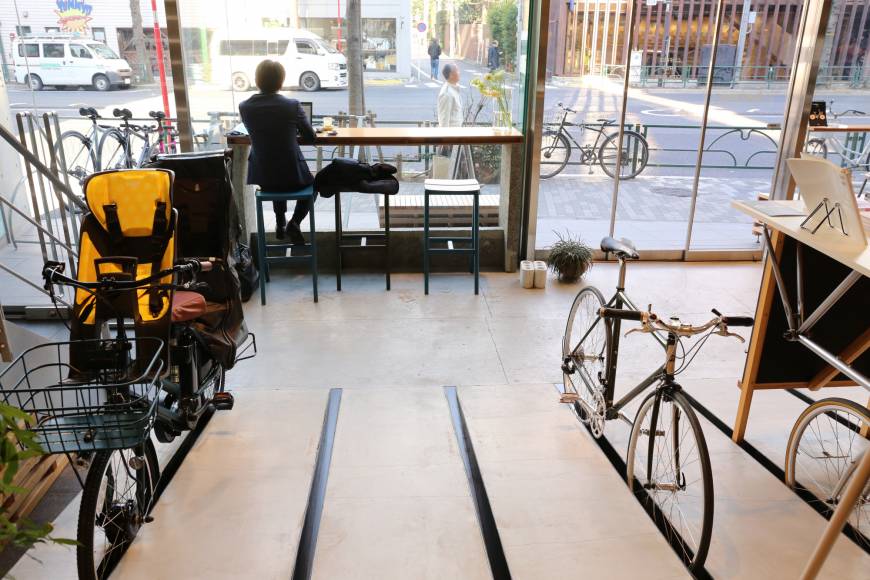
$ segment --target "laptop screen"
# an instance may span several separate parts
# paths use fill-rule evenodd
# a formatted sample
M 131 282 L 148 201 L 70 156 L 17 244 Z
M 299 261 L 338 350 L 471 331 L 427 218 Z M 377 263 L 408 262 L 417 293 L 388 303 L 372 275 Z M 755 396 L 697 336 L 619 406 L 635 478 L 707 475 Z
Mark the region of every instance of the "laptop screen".
M 313 102 L 300 102 L 300 105 L 308 118 L 309 122 L 313 122 Z

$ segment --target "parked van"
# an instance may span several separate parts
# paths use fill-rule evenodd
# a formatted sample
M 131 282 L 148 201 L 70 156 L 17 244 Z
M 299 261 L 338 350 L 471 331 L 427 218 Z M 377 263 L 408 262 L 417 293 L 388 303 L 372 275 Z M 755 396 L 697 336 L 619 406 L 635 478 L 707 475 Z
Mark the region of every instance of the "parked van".
M 230 83 L 235 90 L 248 91 L 254 84 L 256 67 L 263 60 L 268 58 L 280 62 L 286 70 L 285 85 L 299 87 L 306 91 L 316 91 L 322 88 L 347 88 L 347 69 L 346 58 L 321 37 L 307 30 L 284 28 L 268 28 L 243 31 L 234 29 L 227 34 L 215 33 L 211 42 L 212 81 Z
M 45 86 L 65 87 L 70 86 L 90 86 L 100 91 L 109 90 L 113 87 L 129 88 L 132 82 L 132 71 L 130 65 L 105 44 L 91 39 L 70 35 L 27 35 L 15 39 L 12 48 L 16 82 L 29 84 L 32 90 L 40 90 Z

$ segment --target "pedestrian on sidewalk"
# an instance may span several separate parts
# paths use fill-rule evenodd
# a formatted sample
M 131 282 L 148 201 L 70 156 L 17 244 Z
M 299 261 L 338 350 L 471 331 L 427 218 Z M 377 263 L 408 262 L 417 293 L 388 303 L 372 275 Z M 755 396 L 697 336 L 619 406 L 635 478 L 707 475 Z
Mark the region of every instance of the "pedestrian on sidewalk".
M 432 38 L 428 48 L 428 54 L 430 58 L 430 76 L 432 80 L 437 80 L 438 76 L 440 57 L 442 50 L 437 38 Z
M 493 39 L 488 50 L 488 54 L 487 61 L 490 72 L 500 68 L 500 56 L 499 45 L 497 40 Z

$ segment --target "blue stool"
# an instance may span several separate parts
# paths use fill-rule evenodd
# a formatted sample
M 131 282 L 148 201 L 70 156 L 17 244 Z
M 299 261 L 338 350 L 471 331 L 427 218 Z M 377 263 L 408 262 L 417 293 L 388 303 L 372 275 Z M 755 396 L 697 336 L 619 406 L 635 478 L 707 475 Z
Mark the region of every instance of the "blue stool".
M 265 286 L 269 279 L 269 263 L 285 263 L 306 262 L 310 264 L 312 276 L 314 302 L 318 302 L 318 296 L 317 253 L 313 186 L 309 186 L 296 192 L 263 192 L 258 189 L 255 195 L 258 231 L 257 236 L 259 266 L 261 270 L 259 281 L 262 305 L 266 305 L 266 291 Z M 309 200 L 311 210 L 309 214 L 310 236 L 309 242 L 303 245 L 295 245 L 288 243 L 267 244 L 262 207 L 263 202 L 278 201 L 297 201 L 299 200 Z M 268 250 L 273 248 L 281 249 L 285 255 L 286 249 L 299 250 L 307 250 L 306 255 L 290 256 L 283 255 L 277 256 L 268 256 Z
M 474 291 L 475 295 L 479 294 L 479 206 L 480 184 L 474 179 L 453 180 L 449 179 L 427 179 L 424 184 L 424 293 L 429 294 L 430 254 L 447 254 L 452 253 L 467 254 L 471 256 L 471 270 L 474 275 Z M 470 237 L 447 236 L 441 237 L 430 237 L 430 195 L 452 196 L 456 195 L 473 196 L 473 202 L 471 232 Z M 454 242 L 470 242 L 472 247 L 453 248 Z M 447 247 L 434 248 L 432 243 L 446 243 Z

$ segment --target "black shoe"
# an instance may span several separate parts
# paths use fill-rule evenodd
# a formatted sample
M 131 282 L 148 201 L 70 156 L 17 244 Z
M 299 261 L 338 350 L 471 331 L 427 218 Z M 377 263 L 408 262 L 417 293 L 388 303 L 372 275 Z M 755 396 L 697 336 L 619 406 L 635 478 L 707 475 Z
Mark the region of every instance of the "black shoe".
M 305 239 L 303 235 L 299 224 L 291 220 L 291 221 L 287 223 L 286 229 L 286 233 L 289 237 L 292 244 L 297 245 L 305 245 L 306 243 Z
M 276 231 L 275 231 L 277 239 L 282 240 L 285 238 L 286 219 L 284 214 L 276 214 Z

